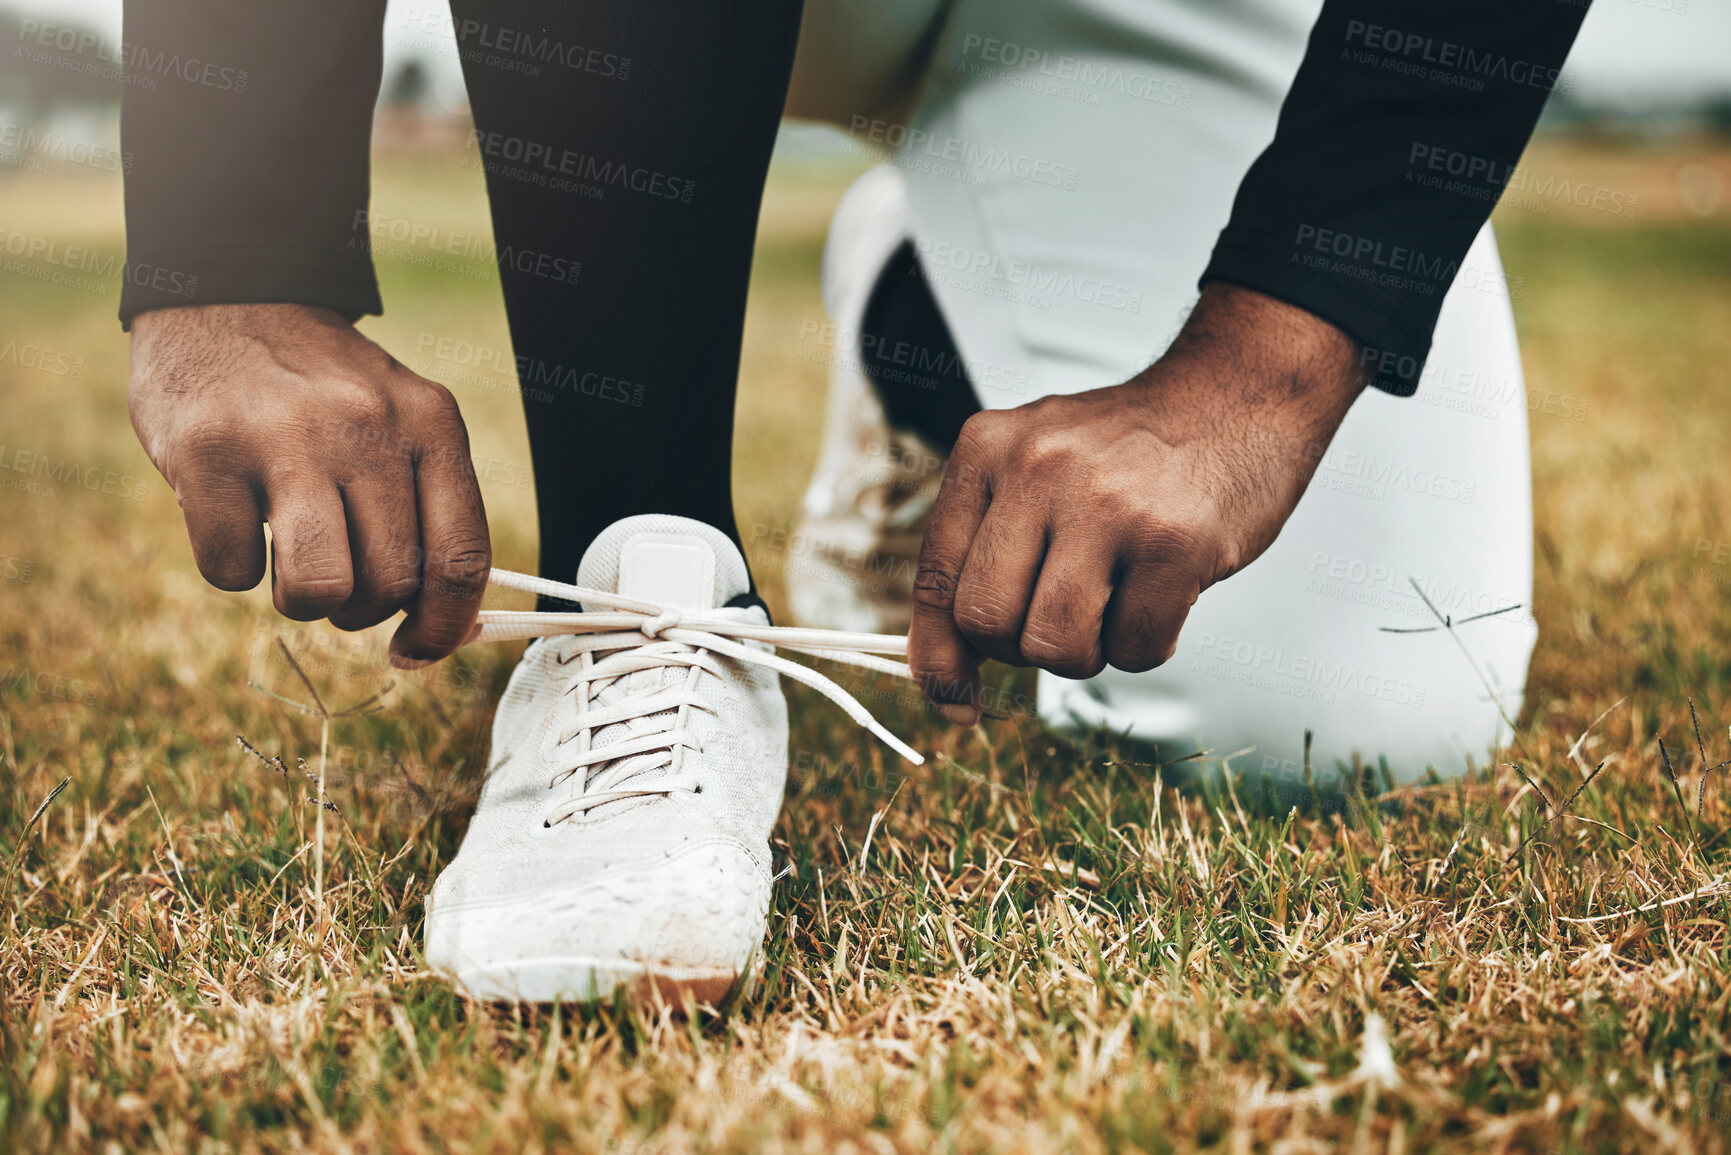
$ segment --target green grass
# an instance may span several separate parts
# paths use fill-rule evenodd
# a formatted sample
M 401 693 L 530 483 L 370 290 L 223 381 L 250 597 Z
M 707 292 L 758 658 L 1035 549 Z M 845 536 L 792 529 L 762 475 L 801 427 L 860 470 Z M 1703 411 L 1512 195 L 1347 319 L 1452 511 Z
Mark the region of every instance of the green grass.
M 1726 932 L 1731 810 L 1716 776 L 1695 815 L 1701 772 L 1687 702 L 1696 701 L 1709 766 L 1731 756 L 1731 566 L 1713 561 L 1731 499 L 1721 460 L 1731 418 L 1731 218 L 1507 216 L 1502 231 L 1532 387 L 1581 400 L 1583 420 L 1533 414 L 1541 638 L 1520 733 L 1522 766 L 1557 803 L 1601 760 L 1608 764 L 1554 826 L 1532 787 L 1504 765 L 1474 780 L 1367 794 L 1295 812 L 1218 788 L 1177 792 L 1140 750 L 1050 734 L 1022 711 L 973 733 L 948 732 L 901 687 L 877 686 L 872 708 L 935 757 L 911 774 L 816 696 L 792 687 L 795 771 L 773 846 L 791 872 L 776 889 L 763 984 L 722 1008 L 493 1009 L 464 1002 L 420 963 L 421 900 L 460 839 L 512 647 L 478 648 L 422 675 L 390 672 L 380 631 L 356 638 L 275 620 L 265 594 L 217 595 L 197 579 L 172 497 L 133 443 L 125 415 L 125 346 L 106 296 L 0 275 L 0 337 L 83 356 L 77 378 L 0 360 L 0 445 L 151 481 L 142 501 L 63 483 L 53 495 L 0 490 L 0 854 L 13 863 L 0 878 L 0 1134 L 16 1149 L 327 1149 L 670 1151 L 1724 1150 L 1731 1121 L 1731 938 Z M 785 526 L 815 454 L 824 371 L 794 355 L 802 321 L 822 319 L 814 283 L 824 215 L 842 184 L 784 173 L 772 191 L 749 316 L 735 481 L 743 525 Z M 383 260 L 388 315 L 365 326 L 412 365 L 422 332 L 506 347 L 495 282 Z M 118 254 L 117 185 L 85 175 L 37 174 L 0 181 L 0 220 Z M 296 690 L 271 645 L 280 633 L 331 702 L 346 705 L 394 681 L 385 711 L 332 724 L 322 893 L 310 844 L 319 813 L 305 778 L 278 774 L 235 744 L 317 764 L 319 723 L 246 686 Z M 382 164 L 374 209 L 462 231 L 486 228 L 476 174 L 436 158 Z M 460 397 L 480 456 L 527 464 L 518 402 L 430 363 Z M 501 565 L 531 564 L 534 512 L 525 488 L 484 484 Z M 1386 1085 L 1360 1066 L 1377 1031 L 1385 1029 L 1399 1081 Z M 778 558 L 755 556 L 772 603 L 780 599 Z M 1660 737 L 1681 775 L 1675 790 L 1661 765 Z

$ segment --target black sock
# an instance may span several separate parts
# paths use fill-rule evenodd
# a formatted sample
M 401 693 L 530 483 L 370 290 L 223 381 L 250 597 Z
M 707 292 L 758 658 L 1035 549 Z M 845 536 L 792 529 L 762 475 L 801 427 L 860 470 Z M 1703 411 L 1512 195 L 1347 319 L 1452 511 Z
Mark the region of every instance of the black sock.
M 791 71 L 802 0 L 725 4 L 704 0 L 455 0 L 453 10 L 487 183 L 511 334 L 523 389 L 538 502 L 542 575 L 572 582 L 584 549 L 602 529 L 623 516 L 654 512 L 697 518 L 739 540 L 730 496 L 734 406 L 750 265 L 763 186 Z
M 915 433 L 934 448 L 947 453 L 953 446 L 964 422 L 981 408 L 958 350 L 925 277 L 912 243 L 903 243 L 890 258 L 875 285 L 864 314 L 860 341 L 862 369 L 872 382 L 893 428 Z

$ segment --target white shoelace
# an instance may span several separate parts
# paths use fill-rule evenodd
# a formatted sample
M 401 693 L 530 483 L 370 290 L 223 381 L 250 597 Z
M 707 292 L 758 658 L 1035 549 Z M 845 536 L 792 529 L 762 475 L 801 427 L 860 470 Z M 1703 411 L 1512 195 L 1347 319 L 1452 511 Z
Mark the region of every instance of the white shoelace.
M 543 816 L 548 826 L 616 800 L 700 789 L 698 782 L 680 773 L 684 750 L 702 748 L 687 727 L 690 709 L 714 710 L 694 688 L 702 670 L 723 677 L 725 672 L 710 654 L 764 667 L 813 688 L 913 764 L 922 764 L 923 757 L 885 728 L 848 691 L 820 672 L 741 642 L 755 642 L 912 680 L 907 664 L 880 655 L 906 656 L 907 638 L 900 636 L 760 625 L 712 611 L 677 610 L 603 591 L 493 568 L 489 584 L 604 609 L 578 612 L 481 611 L 475 643 L 570 635 L 578 637 L 565 662 L 579 662 L 571 688 L 577 695 L 579 730 L 557 736 L 560 747 L 578 741 L 578 753 L 560 757 L 561 769 L 550 788 L 578 774 L 585 778 L 581 789 Z M 601 686 L 639 671 L 660 668 L 686 669 L 690 674 L 681 685 L 660 687 L 596 708 L 591 701 Z M 631 734 L 627 739 L 594 746 L 593 737 L 602 727 L 676 711 L 671 727 Z M 636 786 L 628 781 L 647 771 L 666 767 L 671 773 Z M 589 769 L 605 767 L 590 778 Z

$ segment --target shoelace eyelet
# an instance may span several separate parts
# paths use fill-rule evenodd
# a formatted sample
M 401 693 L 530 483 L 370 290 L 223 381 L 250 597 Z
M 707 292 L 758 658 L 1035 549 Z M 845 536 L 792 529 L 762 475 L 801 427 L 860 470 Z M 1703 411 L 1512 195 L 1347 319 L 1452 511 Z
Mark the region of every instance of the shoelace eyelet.
M 905 663 L 877 655 L 905 655 L 906 638 L 774 626 L 730 618 L 722 611 L 690 612 L 624 598 L 617 594 L 493 568 L 488 575 L 490 585 L 551 597 L 575 607 L 572 611 L 481 611 L 476 641 L 545 637 L 562 634 L 615 636 L 621 633 L 618 617 L 626 617 L 625 628 L 644 627 L 639 635 L 647 644 L 676 629 L 682 631 L 682 648 L 748 665 L 780 674 L 817 690 L 913 764 L 924 763 L 923 757 L 882 726 L 859 701 L 826 675 L 774 653 L 778 644 L 814 656 L 905 678 L 912 677 Z M 701 700 L 687 705 L 719 718 L 733 712 L 741 702 L 724 684 L 721 708 Z M 582 654 L 606 647 L 589 646 L 577 654 L 555 654 L 556 666 L 567 667 Z M 538 833 L 551 833 L 559 825 L 548 821 L 544 810 Z M 575 679 L 560 695 L 574 693 L 583 679 Z M 702 784 L 692 784 L 690 792 L 702 793 Z M 555 748 L 569 740 L 562 735 Z M 691 748 L 703 753 L 700 743 Z M 605 617 L 605 626 L 594 624 Z

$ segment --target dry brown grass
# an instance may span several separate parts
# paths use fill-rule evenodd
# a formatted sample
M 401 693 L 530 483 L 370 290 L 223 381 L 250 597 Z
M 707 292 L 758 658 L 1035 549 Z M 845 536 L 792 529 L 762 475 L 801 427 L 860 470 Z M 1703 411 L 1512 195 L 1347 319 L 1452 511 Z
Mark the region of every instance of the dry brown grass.
M 775 848 L 793 872 L 778 886 L 763 987 L 714 1013 L 616 1007 L 507 1013 L 466 1004 L 419 962 L 420 900 L 460 837 L 496 693 L 512 658 L 500 647 L 409 678 L 386 673 L 381 638 L 279 626 L 262 595 L 218 596 L 196 578 L 171 497 L 130 439 L 114 298 L 0 275 L 1 337 L 84 357 L 77 378 L 0 359 L 0 444 L 150 483 L 141 501 L 78 486 L 0 492 L 0 820 L 2 1131 L 14 1148 L 765 1150 L 1724 1150 L 1731 1100 L 1728 800 L 1717 778 L 1694 815 L 1702 770 L 1687 705 L 1699 706 L 1706 765 L 1731 756 L 1731 534 L 1723 457 L 1731 416 L 1731 216 L 1694 216 L 1683 209 L 1636 217 L 1509 211 L 1503 228 L 1532 385 L 1585 402 L 1584 420 L 1534 414 L 1542 634 L 1521 734 L 1521 763 L 1556 803 L 1606 763 L 1560 822 L 1514 770 L 1288 814 L 1230 793 L 1182 792 L 1109 741 L 1062 741 L 1021 715 L 970 734 L 947 734 L 903 694 L 872 704 L 938 758 L 910 776 L 810 695 L 795 694 L 795 774 Z M 823 212 L 840 184 L 786 177 L 775 187 L 750 318 L 738 472 L 743 523 L 783 526 L 813 453 L 823 372 L 795 355 L 801 321 L 820 317 L 813 284 Z M 384 261 L 390 315 L 367 326 L 412 364 L 423 331 L 504 348 L 503 320 L 492 282 Z M 9 226 L 118 252 L 117 184 L 84 173 L 0 180 L 0 218 Z M 246 686 L 294 689 L 271 645 L 280 632 L 333 704 L 353 703 L 395 677 L 386 711 L 333 723 L 322 891 L 310 846 L 319 811 L 293 760 L 317 761 L 319 724 Z M 378 209 L 453 228 L 485 227 L 478 182 L 437 157 L 384 165 Z M 421 357 L 462 399 L 482 458 L 527 462 L 516 401 Z M 1674 188 L 1687 157 L 1545 147 L 1545 164 L 1610 183 Z M 486 486 L 502 564 L 530 562 L 529 491 L 493 482 Z M 236 746 L 237 733 L 290 766 L 286 779 Z M 1676 789 L 1662 768 L 1661 737 L 1680 773 Z M 773 596 L 778 559 L 757 557 Z

